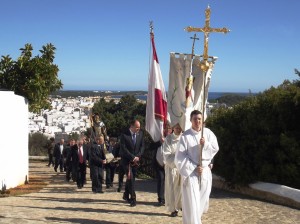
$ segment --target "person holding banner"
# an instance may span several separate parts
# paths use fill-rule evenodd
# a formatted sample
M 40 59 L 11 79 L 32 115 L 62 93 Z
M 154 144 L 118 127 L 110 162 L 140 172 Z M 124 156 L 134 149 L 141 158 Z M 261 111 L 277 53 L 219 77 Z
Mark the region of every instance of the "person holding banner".
M 210 195 L 212 184 L 212 174 L 209 166 L 213 158 L 219 150 L 217 139 L 214 133 L 210 129 L 203 127 L 202 122 L 203 122 L 202 113 L 197 110 L 191 112 L 190 118 L 192 125 L 192 127 L 184 132 L 181 137 L 178 146 L 175 156 L 175 164 L 182 178 L 181 188 L 182 190 L 182 215 L 184 224 L 201 224 L 201 220 L 202 214 L 208 210 L 209 195 Z M 200 154 L 202 159 L 200 162 Z M 200 153 L 202 150 L 202 156 Z
M 163 154 L 165 166 L 165 204 L 168 211 L 172 213 L 169 216 L 174 217 L 178 216 L 178 211 L 182 208 L 181 201 L 181 186 L 180 188 L 181 178 L 179 172 L 174 163 L 175 155 L 178 143 L 182 133 L 182 129 L 178 123 L 172 127 L 173 133 L 168 135 L 165 139 L 163 146 Z

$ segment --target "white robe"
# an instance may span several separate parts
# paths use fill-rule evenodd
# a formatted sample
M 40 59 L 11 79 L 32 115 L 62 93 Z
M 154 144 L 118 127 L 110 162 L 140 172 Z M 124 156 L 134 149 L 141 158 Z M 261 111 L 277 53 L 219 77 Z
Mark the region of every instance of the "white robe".
M 180 177 L 178 169 L 176 167 L 174 162 L 176 149 L 181 135 L 176 136 L 173 132 L 167 136 L 164 142 L 163 147 L 163 152 L 165 167 L 165 207 L 166 205 L 168 211 L 171 212 L 177 211 L 182 208 L 181 203 L 181 192 Z
M 201 224 L 201 217 L 203 213 L 207 211 L 208 207 L 209 197 L 211 191 L 212 181 L 212 176 L 210 168 L 208 166 L 215 155 L 218 152 L 219 148 L 216 136 L 214 134 L 210 129 L 204 128 L 203 136 L 205 140 L 205 142 L 202 153 L 202 167 L 204 168 L 201 177 L 201 189 L 199 186 L 199 177 L 195 169 L 199 165 L 200 145 L 201 131 L 199 132 L 192 129 L 189 129 L 182 134 L 178 146 L 175 157 L 175 164 L 179 171 L 182 178 L 182 198 L 183 220 L 183 224 Z

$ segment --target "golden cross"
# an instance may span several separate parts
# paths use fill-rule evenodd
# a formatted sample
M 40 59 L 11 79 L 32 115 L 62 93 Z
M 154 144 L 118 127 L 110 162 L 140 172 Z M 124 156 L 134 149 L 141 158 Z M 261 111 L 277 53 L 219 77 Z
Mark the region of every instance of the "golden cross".
M 203 56 L 205 63 L 208 59 L 208 38 L 210 33 L 213 32 L 226 33 L 230 32 L 230 30 L 224 27 L 225 28 L 211 28 L 210 25 L 210 15 L 211 13 L 209 5 L 205 11 L 205 26 L 202 28 L 197 28 L 189 26 L 185 28 L 185 31 L 190 32 L 203 32 L 204 34 L 204 49 Z

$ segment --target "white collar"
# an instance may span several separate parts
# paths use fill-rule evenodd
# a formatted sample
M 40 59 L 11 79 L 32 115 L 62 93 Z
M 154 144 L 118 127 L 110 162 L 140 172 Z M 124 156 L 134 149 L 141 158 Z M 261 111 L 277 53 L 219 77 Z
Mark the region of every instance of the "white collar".
M 201 130 L 197 131 L 192 128 L 191 129 L 192 133 L 195 135 L 197 135 L 201 133 Z

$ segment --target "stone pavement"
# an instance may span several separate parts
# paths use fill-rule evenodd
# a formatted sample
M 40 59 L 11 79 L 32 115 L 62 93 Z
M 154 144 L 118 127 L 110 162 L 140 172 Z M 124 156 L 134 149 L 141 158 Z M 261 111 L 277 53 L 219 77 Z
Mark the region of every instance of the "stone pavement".
M 47 177 L 50 183 L 39 192 L 20 196 L 12 197 L 0 198 L 0 223 L 10 224 L 25 223 L 79 223 L 90 224 L 95 223 L 104 224 L 127 223 L 175 223 L 182 223 L 181 211 L 179 217 L 171 218 L 164 207 L 160 207 L 156 205 L 155 181 L 149 180 L 137 180 L 136 184 L 137 192 L 137 207 L 131 207 L 122 200 L 122 193 L 118 193 L 115 188 L 106 190 L 105 194 L 95 194 L 91 192 L 91 182 L 88 177 L 88 182 L 83 189 L 77 189 L 76 184 L 66 182 L 64 178 L 64 173 L 55 173 L 53 169 L 45 166 L 46 162 L 30 162 L 30 175 L 35 175 Z M 300 223 L 300 210 L 295 209 L 258 200 L 245 196 L 228 192 L 213 188 L 210 201 L 210 209 L 202 218 L 203 224 L 210 223 L 218 224 L 253 223 L 279 223 Z

